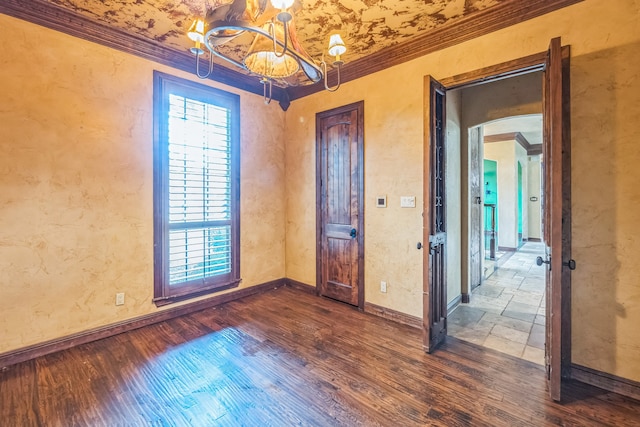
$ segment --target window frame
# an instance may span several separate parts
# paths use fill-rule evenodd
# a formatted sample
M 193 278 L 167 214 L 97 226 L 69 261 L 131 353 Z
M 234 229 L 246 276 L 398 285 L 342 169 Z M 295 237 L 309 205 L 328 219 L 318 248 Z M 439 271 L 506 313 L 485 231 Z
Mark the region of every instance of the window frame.
M 240 99 L 238 95 L 163 73 L 154 70 L 153 83 L 153 200 L 154 242 L 154 304 L 160 306 L 236 287 L 241 282 L 240 273 Z M 168 126 L 169 100 L 171 94 L 229 109 L 230 115 L 229 127 L 230 135 L 231 231 L 230 243 L 231 271 L 219 278 L 209 279 L 205 286 L 200 281 L 169 285 L 169 164 L 169 131 Z

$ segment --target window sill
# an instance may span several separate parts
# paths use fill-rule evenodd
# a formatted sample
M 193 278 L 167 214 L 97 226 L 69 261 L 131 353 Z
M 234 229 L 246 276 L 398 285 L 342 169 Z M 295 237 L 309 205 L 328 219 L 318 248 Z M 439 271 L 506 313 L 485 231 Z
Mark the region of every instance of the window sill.
M 178 294 L 170 296 L 154 298 L 153 303 L 158 307 L 159 307 L 175 303 L 191 299 L 201 296 L 211 294 L 225 290 L 238 287 L 242 279 L 237 279 L 230 282 L 215 285 L 200 289 L 196 291 L 190 291 L 182 294 Z

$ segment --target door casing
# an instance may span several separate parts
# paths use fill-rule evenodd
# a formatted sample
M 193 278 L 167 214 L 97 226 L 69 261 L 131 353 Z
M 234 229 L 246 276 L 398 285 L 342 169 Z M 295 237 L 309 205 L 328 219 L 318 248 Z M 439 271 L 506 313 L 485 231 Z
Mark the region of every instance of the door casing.
M 324 236 L 323 225 L 325 221 L 323 214 L 323 200 L 322 166 L 323 146 L 320 131 L 320 124 L 323 119 L 353 111 L 357 111 L 357 160 L 358 164 L 357 183 L 357 231 L 356 239 L 358 247 L 357 272 L 357 290 L 358 294 L 357 305 L 359 309 L 364 310 L 364 100 L 322 112 L 316 114 L 316 292 L 320 295 L 323 278 L 323 255 L 322 244 Z
M 562 115 L 564 124 L 561 128 L 564 154 L 562 158 L 563 167 L 562 216 L 562 260 L 571 259 L 571 227 L 570 155 L 570 130 L 569 63 L 569 46 L 563 46 L 561 50 L 562 62 L 563 92 Z M 562 321 L 554 322 L 555 336 L 554 348 L 549 351 L 560 353 L 561 369 L 562 375 L 556 376 L 550 384 L 550 393 L 555 400 L 561 400 L 559 392 L 561 379 L 569 377 L 571 361 L 571 283 L 570 270 L 562 268 L 562 279 L 559 287 L 551 288 L 552 296 L 548 291 L 547 300 L 554 298 L 561 300 L 560 317 Z M 458 89 L 538 71 L 543 71 L 546 65 L 548 50 L 539 53 L 507 62 L 439 80 L 446 90 Z M 428 282 L 423 282 L 425 300 L 422 304 L 429 304 L 428 297 Z M 429 89 L 425 83 L 424 91 L 425 95 L 429 93 Z M 428 141 L 424 140 L 424 149 L 428 150 Z M 425 170 L 424 177 L 429 176 L 429 171 Z M 425 126 L 427 126 L 429 118 L 425 117 Z

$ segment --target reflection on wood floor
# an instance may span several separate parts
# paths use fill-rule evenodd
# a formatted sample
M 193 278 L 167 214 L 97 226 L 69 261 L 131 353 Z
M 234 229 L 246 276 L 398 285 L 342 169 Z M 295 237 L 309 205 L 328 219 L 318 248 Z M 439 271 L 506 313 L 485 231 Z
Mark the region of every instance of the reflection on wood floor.
M 429 356 L 422 350 L 421 331 L 357 311 L 351 307 L 285 287 L 269 292 L 95 342 L 5 368 L 0 373 L 0 424 L 8 426 L 293 426 L 355 426 L 439 426 L 639 425 L 640 413 L 638 402 L 573 381 L 565 386 L 566 404 L 554 404 L 546 395 L 543 367 L 449 337 L 442 349 Z

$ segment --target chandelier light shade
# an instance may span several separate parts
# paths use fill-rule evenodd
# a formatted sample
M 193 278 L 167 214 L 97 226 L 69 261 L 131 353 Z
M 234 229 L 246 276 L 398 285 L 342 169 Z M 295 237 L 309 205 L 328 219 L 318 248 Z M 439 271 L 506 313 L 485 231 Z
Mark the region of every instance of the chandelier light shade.
M 196 75 L 201 78 L 208 78 L 211 74 L 213 70 L 213 57 L 211 54 L 207 73 L 203 74 L 200 73 L 200 56 L 204 54 L 204 50 L 200 47 L 204 41 L 204 31 L 205 25 L 203 19 L 196 19 L 191 25 L 187 34 L 189 38 L 194 42 L 194 46 L 189 50 L 196 56 Z
M 245 66 L 252 72 L 262 77 L 277 79 L 289 77 L 295 74 L 300 69 L 298 61 L 295 57 L 285 51 L 279 57 L 274 48 L 274 40 L 261 34 L 257 34 L 244 60 Z M 277 40 L 284 40 L 284 25 L 268 23 L 264 28 L 268 31 L 273 31 Z
M 272 5 L 276 8 L 279 9 L 284 10 L 289 8 L 293 5 L 294 1 L 295 0 L 271 0 Z
M 187 34 L 190 39 L 195 42 L 200 42 L 200 43 L 204 42 L 204 29 L 205 25 L 203 19 L 196 19 L 191 25 Z
M 336 57 L 336 62 L 340 61 L 340 56 L 344 54 L 347 49 L 344 42 L 339 34 L 332 34 L 330 38 L 328 50 L 329 55 Z
M 195 44 L 190 50 L 196 56 L 196 74 L 202 78 L 207 78 L 213 70 L 213 58 L 217 57 L 249 73 L 257 76 L 264 85 L 265 104 L 271 101 L 271 88 L 273 84 L 281 87 L 314 84 L 324 79 L 325 89 L 332 91 L 336 90 L 340 85 L 340 68 L 343 63 L 341 56 L 348 50 L 340 34 L 331 34 L 327 54 L 336 58 L 332 65 L 337 68 L 338 85 L 330 89 L 327 84 L 327 65 L 323 59 L 318 63 L 311 58 L 302 47 L 297 37 L 293 12 L 300 8 L 300 0 L 235 0 L 231 3 L 220 5 L 208 11 L 205 20 L 196 19 L 186 34 Z M 200 74 L 200 56 L 209 55 L 210 65 L 207 74 Z M 241 36 L 247 32 L 251 37 Z

